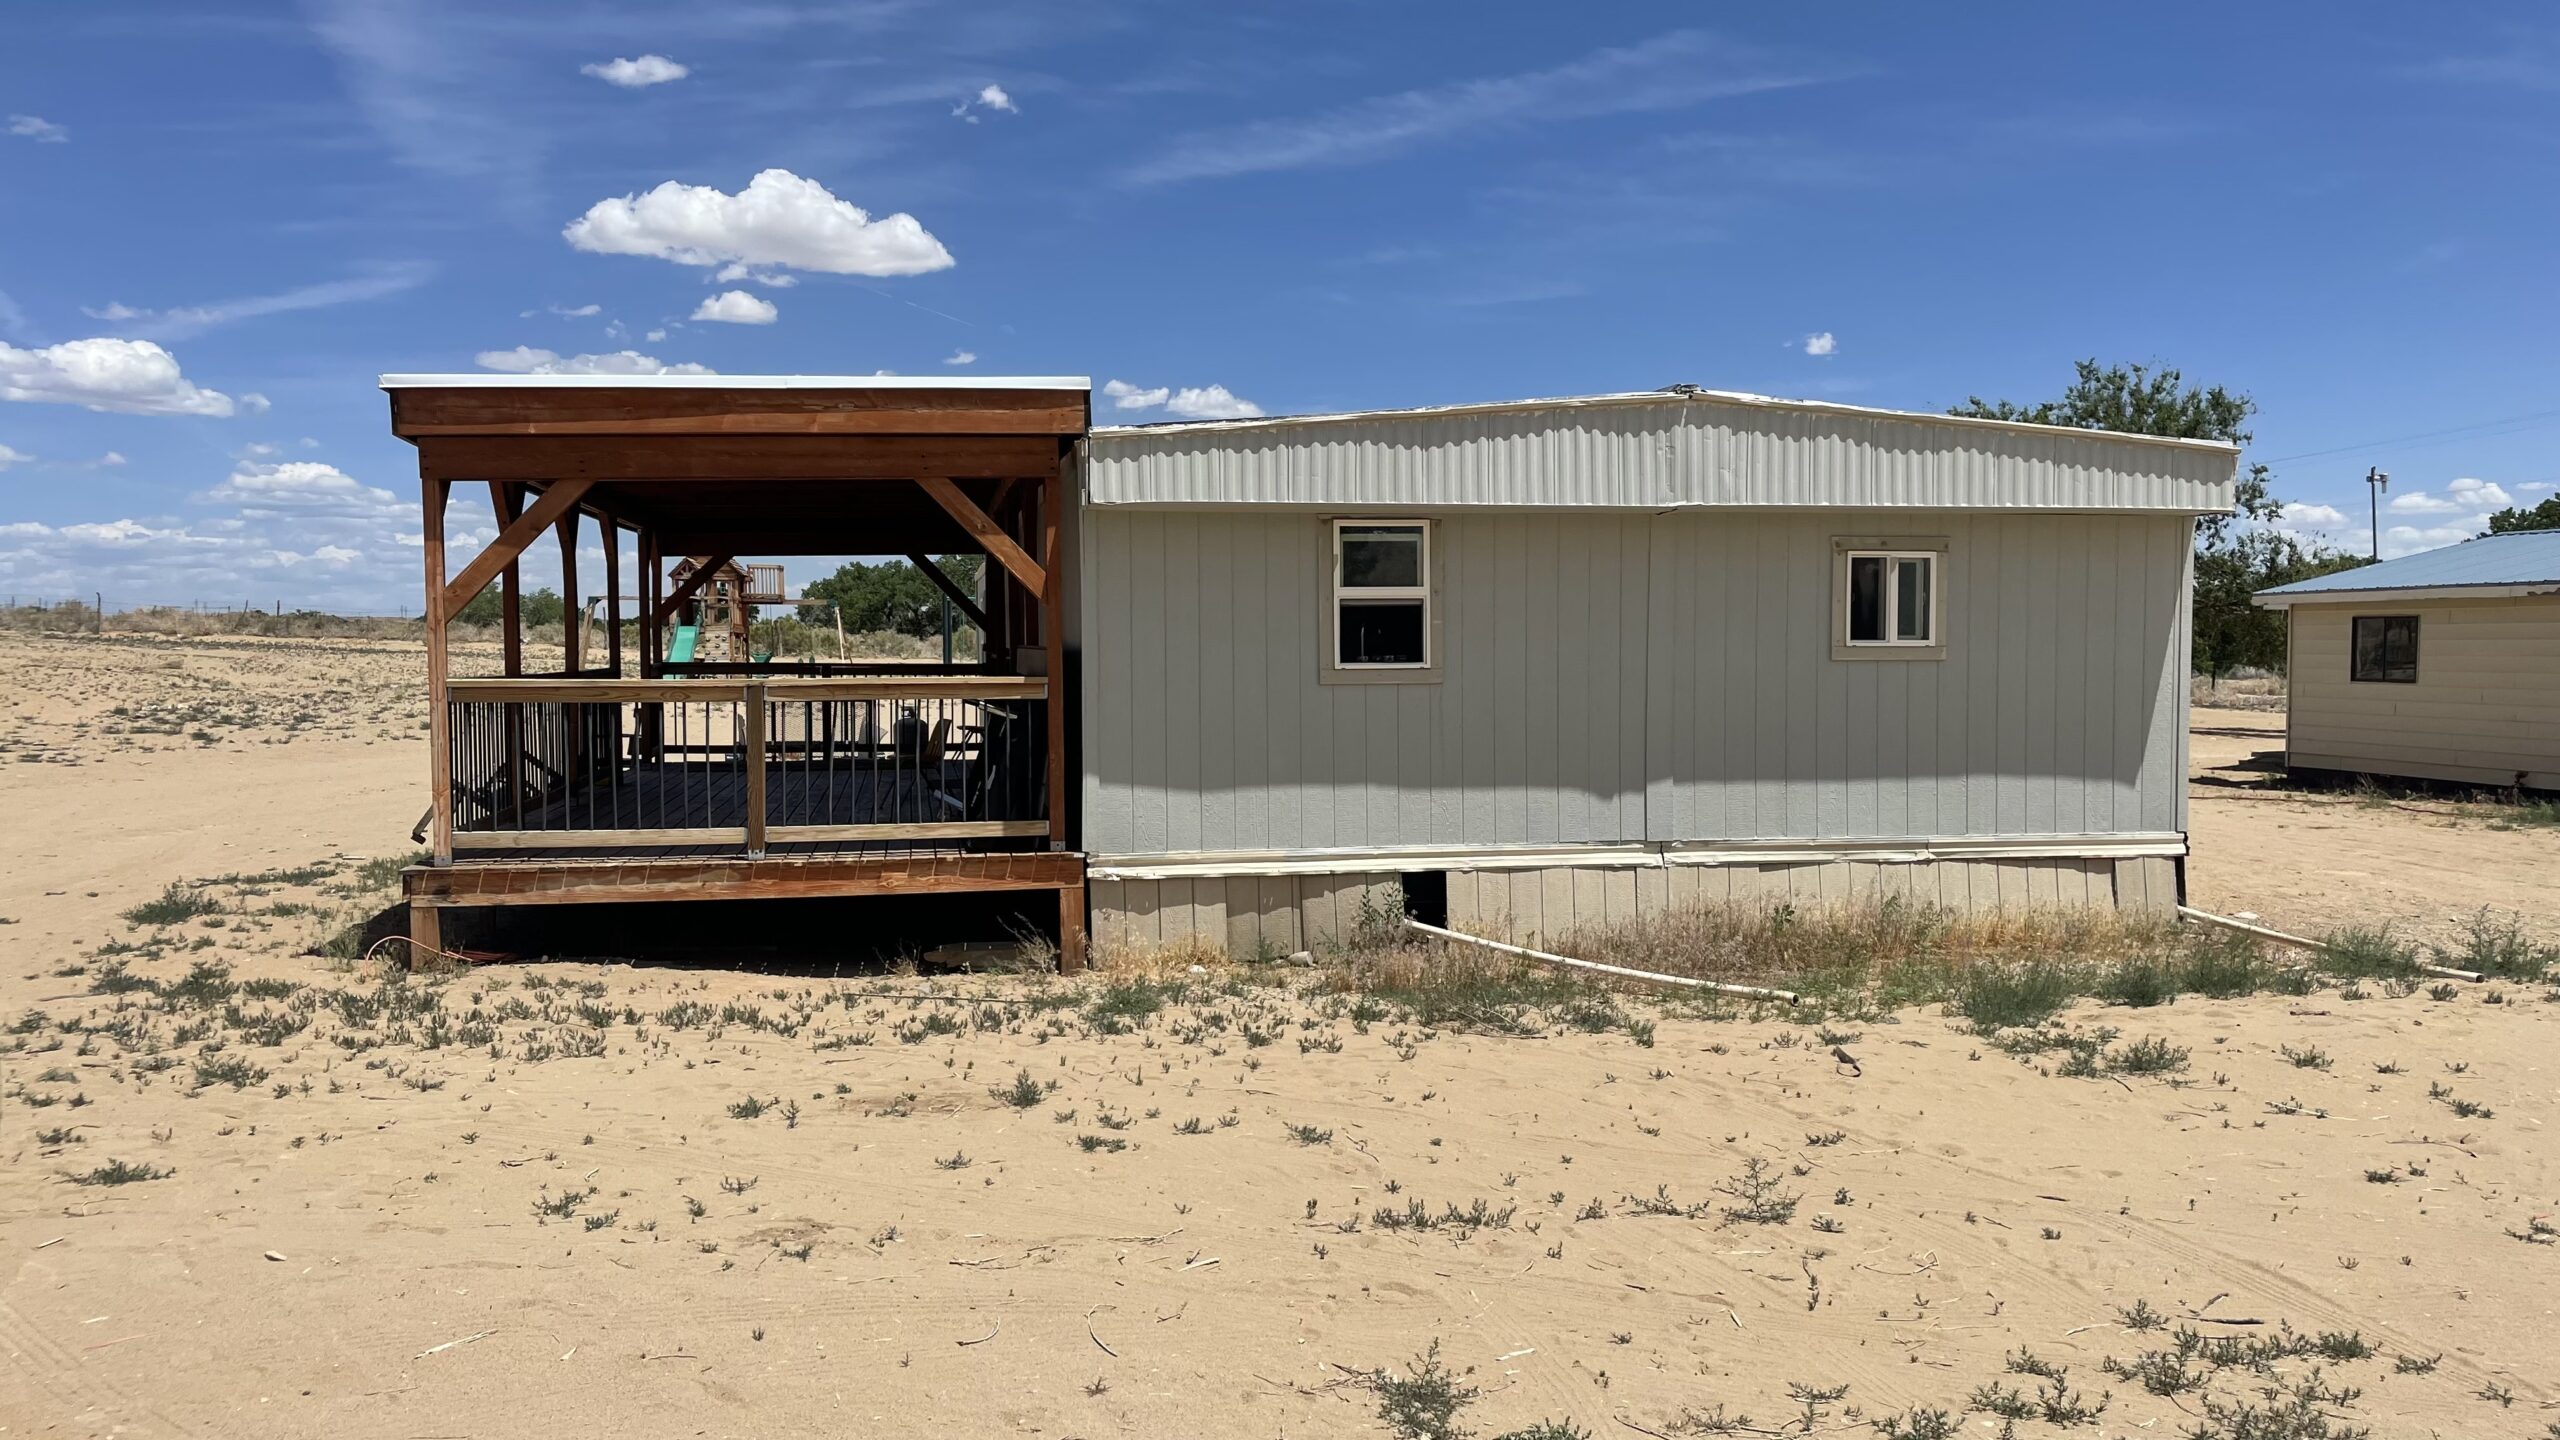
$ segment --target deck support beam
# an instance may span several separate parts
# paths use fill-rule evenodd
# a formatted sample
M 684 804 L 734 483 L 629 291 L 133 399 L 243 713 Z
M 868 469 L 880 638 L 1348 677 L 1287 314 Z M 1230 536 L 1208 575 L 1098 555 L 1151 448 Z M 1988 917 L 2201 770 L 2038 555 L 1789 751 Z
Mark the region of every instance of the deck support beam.
M 966 594 L 953 579 L 928 556 L 915 552 L 906 557 L 913 564 L 977 626 L 983 638 L 989 631 L 987 617 L 974 598 Z
M 922 476 L 916 482 L 998 562 L 1033 595 L 1045 594 L 1046 580 L 1043 567 L 1032 559 L 999 524 L 988 516 L 950 479 L 937 476 Z
M 695 570 L 657 605 L 654 614 L 661 627 L 719 571 L 732 563 L 734 558 L 730 555 L 714 555 Z
M 427 698 L 430 739 L 430 851 L 434 865 L 450 865 L 453 852 L 451 721 L 447 699 L 449 679 L 447 588 L 445 581 L 445 523 L 449 483 L 438 479 L 422 479 L 421 487 L 426 609 Z
M 448 584 L 442 586 L 447 614 L 457 613 L 502 571 L 513 573 L 516 560 L 534 539 L 563 515 L 569 513 L 594 482 L 581 480 L 559 481 L 540 494 L 529 508 L 523 507 L 515 482 L 491 482 L 493 506 L 502 533 Z

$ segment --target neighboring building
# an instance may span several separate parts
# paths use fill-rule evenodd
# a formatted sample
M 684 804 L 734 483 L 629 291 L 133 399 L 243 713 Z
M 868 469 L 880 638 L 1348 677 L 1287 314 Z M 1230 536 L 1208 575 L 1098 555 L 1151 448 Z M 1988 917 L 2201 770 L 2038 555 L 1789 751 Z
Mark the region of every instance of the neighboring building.
M 2461 544 L 2262 591 L 2255 603 L 2288 614 L 2287 763 L 2291 769 L 2400 776 L 2487 786 L 2560 789 L 2560 530 L 2487 535 Z
M 1370 888 L 1401 880 L 1410 900 L 1454 924 L 1544 935 L 1725 897 L 1895 895 L 1971 909 L 2036 903 L 2170 907 L 2182 890 L 2192 520 L 2231 507 L 2236 453 L 2230 446 L 1678 389 L 1672 391 L 1407 411 L 1096 429 L 1087 438 L 1076 544 L 1083 783 L 1077 825 L 1097 937 L 1145 943 L 1199 936 L 1244 951 L 1288 950 L 1349 928 Z

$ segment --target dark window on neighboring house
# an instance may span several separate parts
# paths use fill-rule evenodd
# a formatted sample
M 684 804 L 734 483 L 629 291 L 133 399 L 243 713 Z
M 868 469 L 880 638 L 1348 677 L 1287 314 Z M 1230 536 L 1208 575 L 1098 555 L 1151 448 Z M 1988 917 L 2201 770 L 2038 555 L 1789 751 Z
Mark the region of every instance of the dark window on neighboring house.
M 2357 616 L 2352 621 L 2352 680 L 2414 684 L 2417 678 L 2419 634 L 2419 619 L 2415 616 Z

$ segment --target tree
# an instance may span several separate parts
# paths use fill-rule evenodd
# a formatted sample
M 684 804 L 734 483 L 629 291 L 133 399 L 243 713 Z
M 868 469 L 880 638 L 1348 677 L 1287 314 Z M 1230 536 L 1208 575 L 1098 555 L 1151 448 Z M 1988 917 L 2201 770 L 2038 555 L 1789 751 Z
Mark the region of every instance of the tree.
M 538 628 L 557 629 L 562 621 L 564 602 L 557 592 L 547 586 L 519 596 L 519 619 L 521 628 L 528 631 Z M 502 587 L 493 581 L 449 618 L 453 623 L 493 627 L 501 624 L 503 615 Z
M 2509 507 L 2488 516 L 2488 533 L 2495 534 L 2548 530 L 2560 530 L 2560 495 L 2556 495 L 2529 509 Z
M 830 603 L 839 609 L 848 632 L 888 631 L 920 637 L 939 635 L 944 593 L 913 565 L 901 559 L 879 563 L 849 562 L 831 575 L 805 585 L 799 612 L 801 620 L 814 624 L 827 623 Z M 976 593 L 982 556 L 935 556 L 937 565 L 965 593 Z
M 2261 589 L 2366 563 L 2268 528 L 2283 513 L 2268 466 L 2253 463 L 2237 479 L 2234 513 L 2200 516 L 2197 521 L 2191 655 L 2192 668 L 2217 677 L 2243 665 L 2280 671 L 2287 660 L 2284 616 L 2253 606 L 2250 596 Z M 2246 424 L 2258 407 L 2247 394 L 2186 385 L 2179 369 L 2102 365 L 2093 359 L 2075 362 L 2076 378 L 2059 399 L 2030 406 L 1972 398 L 1950 414 L 2175 438 L 2215 440 L 2245 446 L 2252 438 Z

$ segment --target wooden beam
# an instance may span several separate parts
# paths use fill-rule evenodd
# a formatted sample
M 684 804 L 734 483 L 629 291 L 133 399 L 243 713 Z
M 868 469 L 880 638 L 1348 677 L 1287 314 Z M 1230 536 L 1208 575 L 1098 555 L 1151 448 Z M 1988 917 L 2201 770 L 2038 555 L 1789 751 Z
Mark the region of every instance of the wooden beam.
M 946 854 L 885 858 L 827 855 L 685 859 L 640 858 L 532 859 L 511 856 L 469 861 L 445 868 L 414 867 L 402 873 L 404 895 L 414 904 L 457 906 L 760 898 L 803 896 L 1054 889 L 1083 883 L 1083 857 L 1046 851 L 1002 854 Z
M 568 480 L 555 483 L 535 499 L 532 505 L 510 520 L 503 507 L 498 511 L 502 527 L 500 536 L 443 589 L 447 615 L 457 612 L 514 561 L 536 536 L 566 513 L 595 482 L 584 480 Z M 493 496 L 499 487 L 493 482 Z
M 1059 969 L 1061 974 L 1078 974 L 1086 968 L 1086 889 L 1082 883 L 1061 886 L 1059 892 Z
M 1059 442 L 1054 436 L 970 436 L 844 437 L 783 435 L 690 437 L 580 436 L 444 436 L 418 439 L 421 475 L 452 480 L 524 480 L 540 483 L 573 478 L 639 482 L 816 480 L 909 480 L 921 474 L 992 479 L 1046 474 L 1058 468 Z
M 655 615 L 659 624 L 664 625 L 682 605 L 712 579 L 714 573 L 732 563 L 734 556 L 723 554 L 711 557 L 694 571 L 656 606 Z
M 453 853 L 450 713 L 447 698 L 449 679 L 444 535 L 448 485 L 439 479 L 421 481 L 425 590 L 425 622 L 427 653 L 427 696 L 430 748 L 431 817 L 430 848 L 435 865 L 449 864 Z
M 977 434 L 1075 436 L 1086 432 L 1089 406 L 1084 393 L 1050 389 L 838 390 L 693 387 L 647 390 L 598 386 L 571 390 L 497 387 L 413 388 L 391 392 L 392 432 L 405 438 L 457 435 L 814 435 Z
M 578 586 L 577 550 L 579 512 L 573 508 L 561 516 L 553 527 L 559 543 L 562 578 L 564 668 L 573 671 L 584 669 L 584 647 L 582 642 L 584 613 Z
M 501 634 L 504 674 L 511 676 L 522 674 L 521 595 L 521 571 L 518 555 L 509 555 L 500 570 L 501 596 Z M 522 482 L 494 482 L 489 486 L 495 519 L 502 533 L 523 515 L 524 503 Z M 520 755 L 521 745 L 516 726 L 518 717 L 510 715 L 509 754 Z
M 921 476 L 916 483 L 979 542 L 981 546 L 1033 594 L 1043 594 L 1047 585 L 1043 569 L 948 477 Z
M 605 610 L 607 633 L 608 667 L 617 678 L 622 674 L 623 644 L 620 605 L 620 554 L 624 531 L 619 521 L 608 514 L 599 516 L 605 544 L 604 572 L 607 595 Z M 582 646 L 580 660 L 584 659 Z
M 920 553 L 911 553 L 906 557 L 977 626 L 983 637 L 989 629 L 986 616 L 972 597 L 963 592 L 959 585 L 929 557 Z
M 765 686 L 752 682 L 743 687 L 743 738 L 745 849 L 750 859 L 763 859 L 767 846 L 767 710 Z

